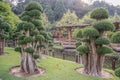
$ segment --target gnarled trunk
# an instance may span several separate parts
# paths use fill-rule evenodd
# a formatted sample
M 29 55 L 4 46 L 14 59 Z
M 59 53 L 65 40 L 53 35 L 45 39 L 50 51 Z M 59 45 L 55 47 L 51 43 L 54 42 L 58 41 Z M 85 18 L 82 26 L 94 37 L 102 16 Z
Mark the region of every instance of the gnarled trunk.
M 37 65 L 31 54 L 27 53 L 24 53 L 24 55 L 22 55 L 21 63 L 20 67 L 21 65 L 21 70 L 25 72 L 26 73 L 31 74 L 35 73 L 35 71 L 39 70 L 37 69 Z M 23 56 L 24 56 L 24 57 L 23 58 Z
M 89 47 L 90 50 L 88 54 L 84 54 L 83 56 L 84 64 L 85 69 L 84 70 L 85 73 L 92 76 L 101 76 L 102 68 L 104 60 L 104 55 L 100 55 L 96 53 L 96 47 L 94 43 L 94 39 L 91 39 Z

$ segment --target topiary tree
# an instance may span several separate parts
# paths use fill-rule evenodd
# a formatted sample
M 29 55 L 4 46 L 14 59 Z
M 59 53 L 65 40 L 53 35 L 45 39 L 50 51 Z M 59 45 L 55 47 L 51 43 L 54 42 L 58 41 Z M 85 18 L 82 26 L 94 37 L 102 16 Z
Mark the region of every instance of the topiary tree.
M 9 24 L 3 20 L 1 16 L 0 17 L 0 55 L 4 54 L 5 41 L 6 38 L 8 38 L 8 33 L 10 28 L 10 24 Z
M 36 59 L 38 59 L 40 57 L 41 53 L 40 54 L 41 50 L 41 44 L 44 43 L 45 38 L 42 33 L 43 31 L 44 33 L 44 29 L 42 23 L 41 18 L 40 16 L 42 12 L 42 8 L 40 4 L 36 2 L 32 2 L 30 3 L 26 6 L 25 10 L 21 15 L 20 17 L 23 22 L 19 23 L 17 27 L 17 31 L 21 32 L 20 33 L 20 36 L 18 36 L 18 45 L 19 45 L 15 50 L 20 52 L 21 54 L 20 67 L 22 71 L 26 73 L 31 74 L 36 73 L 34 72 L 38 71 L 38 67 L 36 63 Z
M 106 33 L 106 31 L 113 31 L 114 29 L 114 28 L 113 24 L 107 21 L 103 20 L 104 19 L 108 18 L 108 12 L 103 8 L 97 8 L 93 10 L 91 14 L 91 18 L 96 19 L 96 21 L 93 25 L 83 29 L 81 32 L 81 29 L 78 33 L 78 37 L 79 36 L 83 39 L 81 40 L 83 44 L 77 47 L 77 51 L 79 51 L 80 55 L 82 55 L 84 62 L 83 60 L 84 68 L 84 72 L 89 75 L 94 76 L 99 76 L 99 78 L 102 74 L 102 68 L 104 60 L 104 58 L 105 54 L 112 53 L 113 53 L 113 51 L 110 47 L 106 46 L 106 45 L 110 43 L 109 39 L 107 39 L 105 35 Z

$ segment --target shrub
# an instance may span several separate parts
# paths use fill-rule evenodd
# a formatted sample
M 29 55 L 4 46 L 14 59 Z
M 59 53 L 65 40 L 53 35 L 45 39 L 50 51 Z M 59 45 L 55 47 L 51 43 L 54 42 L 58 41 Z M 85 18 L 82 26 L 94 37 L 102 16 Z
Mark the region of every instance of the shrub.
M 97 29 L 97 30 L 101 32 L 106 31 L 114 31 L 114 29 L 115 29 L 113 24 L 112 23 L 108 21 L 102 20 L 103 21 L 99 21 L 93 24 L 93 27 Z
M 34 48 L 30 47 L 29 47 L 25 49 L 25 53 L 26 52 L 31 54 L 34 53 Z
M 117 32 L 113 34 L 112 37 L 112 42 L 115 43 L 120 43 L 120 32 Z
M 94 37 L 99 36 L 99 32 L 95 29 L 91 27 L 89 28 L 85 28 L 83 32 L 83 36 L 88 37 Z
M 108 18 L 109 16 L 108 11 L 104 8 L 97 8 L 93 10 L 90 16 L 91 18 L 99 20 Z
M 78 51 L 80 55 L 85 54 L 86 54 L 90 51 L 89 50 L 88 46 L 79 46 L 78 48 L 77 46 L 77 51 Z
M 115 70 L 115 75 L 120 78 L 120 68 L 119 68 Z
M 109 44 L 110 42 L 107 38 L 101 37 L 99 37 L 99 38 L 95 40 L 95 44 L 100 45 L 105 44 Z
M 104 54 L 113 53 L 113 50 L 109 47 L 105 46 L 101 46 L 103 47 L 97 48 L 96 52 L 99 54 Z

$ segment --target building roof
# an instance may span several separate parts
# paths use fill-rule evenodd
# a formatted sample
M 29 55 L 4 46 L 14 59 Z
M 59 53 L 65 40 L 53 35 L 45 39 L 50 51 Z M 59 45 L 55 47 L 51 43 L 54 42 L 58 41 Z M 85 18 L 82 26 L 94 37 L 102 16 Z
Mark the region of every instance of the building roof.
M 82 28 L 88 26 L 90 26 L 90 24 L 81 24 L 77 25 L 67 24 L 69 25 L 61 26 L 55 27 L 59 29 L 64 28 Z

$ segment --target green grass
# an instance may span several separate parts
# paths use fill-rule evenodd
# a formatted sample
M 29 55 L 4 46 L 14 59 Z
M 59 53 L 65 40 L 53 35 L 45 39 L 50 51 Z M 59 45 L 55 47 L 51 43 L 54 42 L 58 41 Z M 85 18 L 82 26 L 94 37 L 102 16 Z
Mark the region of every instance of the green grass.
M 4 80 L 119 80 L 119 79 L 115 77 L 116 78 L 110 79 L 106 79 L 100 78 L 90 77 L 85 75 L 79 74 L 79 73 L 75 71 L 75 69 L 82 66 L 83 65 L 80 65 L 70 61 L 61 60 L 61 59 L 54 58 L 47 56 L 45 56 L 46 58 L 42 60 L 38 63 L 38 65 L 46 69 L 46 70 L 45 74 L 42 75 L 38 77 L 21 78 L 16 77 L 9 74 L 9 69 L 14 66 L 19 65 L 19 53 L 16 52 L 12 49 L 14 48 L 7 48 L 4 50 L 10 54 L 4 56 L 0 56 L 0 78 L 2 78 Z
M 53 48 L 63 49 L 62 48 L 62 46 L 57 44 L 54 44 Z

